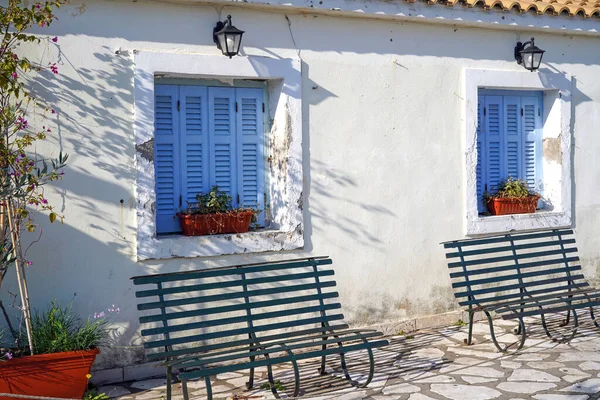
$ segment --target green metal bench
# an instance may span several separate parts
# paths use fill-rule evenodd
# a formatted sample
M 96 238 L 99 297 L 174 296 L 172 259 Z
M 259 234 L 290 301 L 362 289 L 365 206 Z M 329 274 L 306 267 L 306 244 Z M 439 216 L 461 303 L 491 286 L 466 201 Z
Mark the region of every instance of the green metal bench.
M 138 305 L 138 310 L 153 312 L 138 319 L 144 328 L 141 333 L 146 339 L 143 347 L 156 351 L 148 353 L 149 360 L 164 360 L 167 371 L 167 398 L 171 398 L 171 387 L 174 369 L 178 369 L 184 397 L 189 398 L 187 384 L 188 380 L 205 379 L 208 400 L 212 399 L 210 376 L 231 371 L 249 370 L 248 390 L 254 386 L 254 368 L 266 366 L 270 390 L 278 397 L 271 366 L 283 363 L 292 363 L 295 379 L 293 396 L 298 396 L 300 381 L 297 360 L 321 357 L 320 373 L 325 375 L 325 363 L 327 355 L 339 355 L 345 376 L 355 386 L 364 387 L 371 381 L 374 371 L 373 349 L 389 344 L 386 340 L 366 340 L 383 335 L 379 332 L 368 330 L 351 330 L 342 322 L 341 305 L 334 301 L 339 293 L 329 290 L 337 284 L 331 278 L 334 274 L 333 270 L 325 267 L 333 263 L 328 257 L 310 258 L 191 271 L 133 277 L 134 285 L 156 285 L 155 288 L 137 291 L 136 297 L 150 300 Z M 366 349 L 370 365 L 369 375 L 365 382 L 353 381 L 348 372 L 344 353 Z
M 507 235 L 486 238 L 461 240 L 443 243 L 444 247 L 447 251 L 446 257 L 451 260 L 448 265 L 456 298 L 461 306 L 466 306 L 469 313 L 469 331 L 466 343 L 471 345 L 474 313 L 480 310 L 485 314 L 489 323 L 492 341 L 499 351 L 504 352 L 521 350 L 526 338 L 524 317 L 539 316 L 545 332 L 551 339 L 567 343 L 575 336 L 578 326 L 577 310 L 589 308 L 591 318 L 596 327 L 600 327 L 594 315 L 594 306 L 600 305 L 600 291 L 589 286 L 580 270 L 579 259 L 572 230 L 553 230 L 547 231 Z M 503 319 L 510 320 L 517 319 L 519 324 L 514 333 L 521 336 L 519 340 L 502 346 L 496 339 L 491 312 L 501 315 Z M 570 324 L 571 314 L 573 317 L 573 325 L 566 329 L 567 334 L 553 335 L 548 328 L 546 314 L 566 313 L 566 318 L 560 326 L 564 327 Z

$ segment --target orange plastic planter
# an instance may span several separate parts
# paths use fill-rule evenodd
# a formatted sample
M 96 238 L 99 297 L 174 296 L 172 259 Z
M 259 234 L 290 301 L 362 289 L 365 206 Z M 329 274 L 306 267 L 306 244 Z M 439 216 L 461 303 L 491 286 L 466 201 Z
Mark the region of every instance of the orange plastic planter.
M 243 233 L 248 232 L 253 215 L 253 211 L 241 211 L 243 212 L 231 213 L 207 214 L 196 214 L 192 215 L 184 214 L 176 214 L 179 218 L 183 234 L 187 236 L 195 236 L 230 233 Z
M 90 373 L 91 367 L 99 350 L 93 350 L 65 352 L 18 357 L 0 363 L 0 393 L 5 393 L 38 396 L 68 398 L 83 398 L 86 390 L 88 380 L 86 375 Z M 0 400 L 15 400 L 11 397 L 0 396 Z
M 493 215 L 505 215 L 516 214 L 535 213 L 538 201 L 541 196 L 531 196 L 524 198 L 492 198 L 487 201 L 487 210 Z

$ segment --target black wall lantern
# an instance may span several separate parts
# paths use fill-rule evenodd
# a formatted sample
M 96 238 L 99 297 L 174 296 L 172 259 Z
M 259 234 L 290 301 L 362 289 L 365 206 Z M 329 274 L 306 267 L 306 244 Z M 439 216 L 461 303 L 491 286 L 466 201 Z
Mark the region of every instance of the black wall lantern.
M 222 22 L 219 20 L 213 30 L 213 40 L 221 51 L 225 55 L 231 58 L 239 53 L 243 31 L 236 28 L 231 22 L 231 15 L 228 15 L 226 20 Z
M 533 36 L 530 41 L 524 43 L 518 42 L 515 47 L 514 54 L 516 60 L 518 64 L 522 64 L 524 68 L 532 72 L 536 70 L 540 67 L 543 55 L 545 51 L 537 47 L 534 42 Z

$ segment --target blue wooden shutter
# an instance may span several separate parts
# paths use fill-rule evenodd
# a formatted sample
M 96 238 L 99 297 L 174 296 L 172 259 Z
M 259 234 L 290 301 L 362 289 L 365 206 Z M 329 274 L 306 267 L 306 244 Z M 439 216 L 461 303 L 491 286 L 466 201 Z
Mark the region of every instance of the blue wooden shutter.
M 485 211 L 485 206 L 482 199 L 486 182 L 484 178 L 484 168 L 486 158 L 484 152 L 484 145 L 485 141 L 483 128 L 484 126 L 484 113 L 485 97 L 480 95 L 478 98 L 477 121 L 476 136 L 477 155 L 476 178 L 476 186 L 478 210 L 480 213 Z
M 177 112 L 178 91 L 177 86 L 155 85 L 155 140 L 154 151 L 156 206 L 156 233 L 165 233 L 180 232 L 179 221 L 174 217 L 179 208 L 180 186 L 178 145 L 179 141 L 179 130 Z
M 487 190 L 492 191 L 498 188 L 498 185 L 503 178 L 502 174 L 505 168 L 504 155 L 504 122 L 502 114 L 503 112 L 503 100 L 502 96 L 485 96 L 485 103 L 486 112 L 485 125 L 485 145 L 486 163 L 485 180 L 487 184 Z
M 210 187 L 217 185 L 221 191 L 228 193 L 233 199 L 234 206 L 237 205 L 237 193 L 236 171 L 237 173 L 235 130 L 236 125 L 235 112 L 235 90 L 231 88 L 212 87 L 208 89 L 209 105 L 209 128 L 210 162 L 211 167 L 210 176 Z
M 237 88 L 236 93 L 236 100 L 238 105 L 237 122 L 237 149 L 238 167 L 237 176 L 239 199 L 239 206 L 248 206 L 262 210 L 257 221 L 259 225 L 264 226 L 264 144 L 263 114 L 262 110 L 263 104 L 263 89 L 247 89 Z
M 538 96 L 522 96 L 522 102 L 523 114 L 522 123 L 522 127 L 524 134 L 524 174 L 523 178 L 527 183 L 528 187 L 532 190 L 542 192 L 541 177 L 541 150 L 542 146 L 541 121 L 541 98 Z
M 181 183 L 182 207 L 186 208 L 196 202 L 196 195 L 209 190 L 208 138 L 208 107 L 207 88 L 202 86 L 180 86 L 180 97 L 181 107 L 180 111 L 181 173 Z
M 505 170 L 500 178 L 504 179 L 511 177 L 518 180 L 522 175 L 522 142 L 520 118 L 520 110 L 521 106 L 520 97 L 512 96 L 505 96 L 503 100 L 504 113 L 504 136 L 505 150 L 504 154 L 505 160 Z

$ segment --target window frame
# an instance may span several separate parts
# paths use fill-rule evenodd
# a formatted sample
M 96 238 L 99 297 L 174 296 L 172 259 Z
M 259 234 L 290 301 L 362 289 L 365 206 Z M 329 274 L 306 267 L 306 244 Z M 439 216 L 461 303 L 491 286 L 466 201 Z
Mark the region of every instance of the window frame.
M 260 225 L 260 229 L 268 229 L 270 224 L 269 214 L 270 194 L 267 189 L 269 186 L 269 175 L 267 169 L 267 165 L 270 149 L 267 145 L 271 128 L 269 116 L 269 93 L 266 80 L 256 80 L 234 79 L 227 84 L 214 79 L 167 78 L 157 77 L 154 82 L 154 87 L 156 91 L 157 86 L 165 86 L 177 88 L 178 101 L 182 101 L 181 96 L 181 87 L 200 87 L 206 89 L 208 100 L 211 88 L 218 88 L 231 89 L 235 92 L 233 97 L 237 97 L 237 93 L 234 89 L 257 89 L 261 90 L 262 102 L 263 107 L 262 114 L 262 142 L 261 146 L 263 150 L 262 160 L 263 189 L 261 194 L 265 197 L 264 206 L 259 206 L 261 213 L 259 221 Z M 180 172 L 179 185 L 183 191 L 183 184 L 185 172 L 182 167 L 183 163 L 182 154 L 178 154 L 178 164 L 176 167 Z M 157 236 L 161 237 L 166 235 L 181 234 L 180 232 L 159 232 L 158 217 L 155 217 Z M 210 127 L 207 135 L 207 153 L 202 157 L 209 157 L 210 131 Z M 181 141 L 181 137 L 183 130 L 181 124 L 179 124 L 177 133 Z M 236 147 L 236 156 L 239 163 L 240 153 L 240 148 Z M 214 166 L 209 164 L 208 175 Z M 240 139 L 236 136 L 240 133 L 236 131 L 236 135 L 235 142 Z M 153 163 L 156 170 L 156 156 Z M 209 105 L 207 101 L 206 106 L 207 114 Z M 234 197 L 234 206 L 238 206 Z M 178 151 L 181 151 L 182 146 L 178 146 Z M 205 188 L 206 192 L 210 188 Z
M 464 131 L 463 140 L 464 156 L 463 160 L 464 172 L 463 186 L 465 214 L 464 232 L 466 236 L 476 236 L 514 231 L 521 231 L 567 227 L 572 226 L 572 207 L 571 184 L 572 180 L 571 123 L 571 75 L 546 71 L 532 73 L 527 71 L 504 71 L 481 69 L 464 69 L 463 111 Z M 549 162 L 543 151 L 542 170 L 545 193 L 550 205 L 546 210 L 532 214 L 520 214 L 504 216 L 479 216 L 477 204 L 476 170 L 477 160 L 477 118 L 478 94 L 480 89 L 540 91 L 543 93 L 542 144 L 546 140 L 559 141 L 562 155 L 558 164 Z
M 302 95 L 301 62 L 299 58 L 275 58 L 258 56 L 236 57 L 232 59 L 223 56 L 168 52 L 136 51 L 134 55 L 134 132 L 136 176 L 137 220 L 137 261 L 183 257 L 200 257 L 273 251 L 283 251 L 300 249 L 304 247 L 303 206 Z M 242 234 L 229 234 L 192 237 L 177 235 L 156 236 L 154 211 L 156 199 L 153 156 L 154 142 L 154 80 L 167 79 L 212 79 L 227 84 L 236 79 L 245 80 L 264 80 L 267 86 L 270 112 L 267 116 L 271 130 L 269 134 L 269 164 L 276 167 L 265 166 L 268 171 L 270 184 L 267 189 L 270 209 L 271 224 L 269 228 Z

